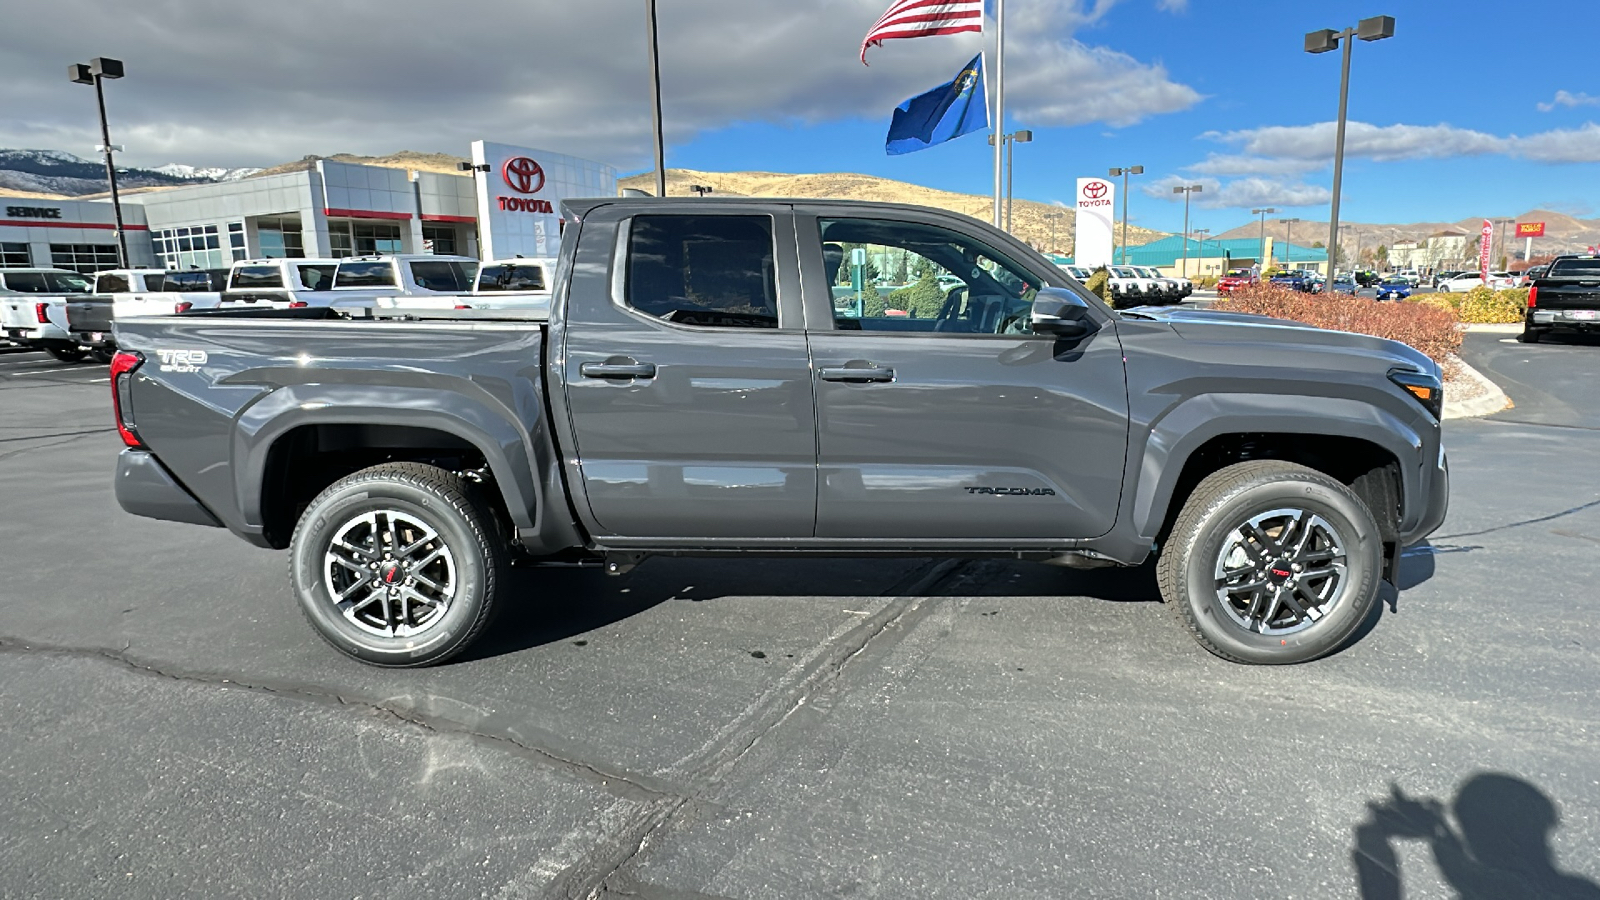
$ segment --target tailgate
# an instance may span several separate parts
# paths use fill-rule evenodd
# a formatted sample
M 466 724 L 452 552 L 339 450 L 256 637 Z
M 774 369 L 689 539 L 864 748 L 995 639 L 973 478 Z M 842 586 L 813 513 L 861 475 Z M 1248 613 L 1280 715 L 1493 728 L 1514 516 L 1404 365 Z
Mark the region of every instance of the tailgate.
M 67 316 L 72 332 L 111 332 L 113 307 L 110 298 L 90 297 L 81 299 L 75 299 L 67 301 Z
M 1537 292 L 1535 308 L 1545 310 L 1584 309 L 1589 310 L 1600 310 L 1600 280 L 1586 280 L 1582 281 L 1544 282 L 1536 284 Z

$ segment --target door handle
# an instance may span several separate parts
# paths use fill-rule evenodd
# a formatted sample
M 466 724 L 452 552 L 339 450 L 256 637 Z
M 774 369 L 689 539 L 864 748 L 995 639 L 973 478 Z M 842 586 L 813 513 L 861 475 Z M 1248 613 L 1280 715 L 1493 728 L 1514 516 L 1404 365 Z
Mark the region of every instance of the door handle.
M 861 366 L 847 366 L 840 367 L 823 367 L 819 373 L 820 380 L 832 382 L 850 382 L 857 383 L 890 382 L 894 381 L 894 369 L 885 367 Z
M 657 367 L 652 363 L 631 363 L 584 363 L 580 365 L 579 372 L 583 377 L 604 378 L 652 378 L 656 375 Z

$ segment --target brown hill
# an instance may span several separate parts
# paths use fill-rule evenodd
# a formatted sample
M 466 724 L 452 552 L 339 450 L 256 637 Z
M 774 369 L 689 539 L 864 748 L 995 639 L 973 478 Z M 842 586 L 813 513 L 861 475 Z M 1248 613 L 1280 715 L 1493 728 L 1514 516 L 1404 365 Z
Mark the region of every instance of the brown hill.
M 424 153 L 403 150 L 392 154 L 378 157 L 341 153 L 323 157 L 314 154 L 305 156 L 300 160 L 268 168 L 247 177 L 253 178 L 296 171 L 311 170 L 318 159 L 325 159 L 336 162 L 462 175 L 457 164 L 467 162 L 467 158 L 438 153 Z
M 874 176 L 851 173 L 795 174 L 760 172 L 717 173 L 683 169 L 667 169 L 667 192 L 668 196 L 691 195 L 690 184 L 710 186 L 717 195 L 861 200 L 915 204 L 950 210 L 988 222 L 992 217 L 993 201 L 991 196 L 956 193 Z M 1017 198 L 1013 200 L 1013 231 L 1018 237 L 1041 249 L 1071 254 L 1075 210 L 1045 203 Z M 654 174 L 647 172 L 619 179 L 619 187 L 654 191 Z M 1129 225 L 1129 245 L 1142 244 L 1163 237 L 1164 233 Z M 1052 246 L 1052 223 L 1056 240 Z
M 0 197 L 24 199 L 53 200 L 70 199 L 65 195 L 34 192 L 5 188 L 0 188 Z

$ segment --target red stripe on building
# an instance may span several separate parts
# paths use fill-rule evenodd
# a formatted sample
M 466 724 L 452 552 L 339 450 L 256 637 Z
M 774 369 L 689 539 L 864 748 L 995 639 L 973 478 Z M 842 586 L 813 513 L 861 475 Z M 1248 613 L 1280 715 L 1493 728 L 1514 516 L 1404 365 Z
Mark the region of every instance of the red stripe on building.
M 50 220 L 22 219 L 0 219 L 0 226 L 95 229 L 114 230 L 116 226 L 111 223 L 79 223 Z M 148 231 L 148 226 L 144 225 L 128 224 L 123 226 L 125 231 Z
M 454 223 L 476 223 L 476 218 L 469 216 L 443 215 L 441 214 L 421 214 L 421 220 L 429 222 Z
M 411 213 L 379 211 L 371 211 L 333 208 L 326 208 L 324 211 L 327 216 L 355 218 L 409 220 L 412 218 Z

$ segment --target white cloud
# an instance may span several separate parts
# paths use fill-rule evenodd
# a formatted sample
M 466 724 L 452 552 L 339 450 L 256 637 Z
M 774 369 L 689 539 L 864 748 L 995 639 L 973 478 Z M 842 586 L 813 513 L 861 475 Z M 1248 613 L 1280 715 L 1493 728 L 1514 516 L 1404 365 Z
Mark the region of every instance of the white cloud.
M 1157 6 L 1162 9 L 1169 12 L 1186 12 L 1188 9 L 1188 0 L 1158 0 Z
M 1205 160 L 1187 167 L 1187 171 L 1202 175 L 1227 176 L 1252 175 L 1294 175 L 1316 170 L 1326 165 L 1328 160 L 1311 159 L 1277 158 L 1212 154 Z
M 1502 136 L 1446 125 L 1421 126 L 1400 124 L 1379 127 L 1365 122 L 1348 122 L 1345 156 L 1387 161 L 1485 155 L 1501 155 L 1549 163 L 1600 162 L 1600 125 L 1590 122 L 1577 129 L 1543 132 L 1523 137 L 1515 135 Z M 1207 132 L 1202 137 L 1237 146 L 1250 155 L 1278 160 L 1329 161 L 1334 151 L 1336 123 L 1326 122 L 1302 126 L 1280 126 L 1225 132 Z
M 1592 96 L 1582 92 L 1574 94 L 1563 89 L 1557 91 L 1552 101 L 1538 103 L 1537 108 L 1542 112 L 1550 112 L 1559 107 L 1575 108 L 1579 106 L 1600 105 L 1600 97 Z
M 1174 186 L 1198 184 L 1203 190 L 1190 196 L 1190 202 L 1196 206 L 1209 209 L 1271 207 L 1284 208 L 1322 205 L 1331 202 L 1331 191 L 1321 186 L 1259 177 L 1241 178 L 1225 182 L 1215 178 L 1186 179 L 1179 176 L 1166 176 L 1140 188 L 1145 195 L 1180 203 L 1183 195 L 1173 193 Z
M 63 0 L 19 5 L 0 30 L 0 146 L 47 147 L 86 152 L 98 141 L 91 94 L 66 80 L 61 66 L 92 48 L 124 58 L 129 76 L 107 86 L 114 140 L 128 145 L 128 164 L 262 165 L 316 153 L 383 153 L 402 148 L 463 154 L 470 139 L 486 137 L 611 161 L 625 168 L 648 165 L 650 117 L 642 7 L 634 3 L 473 0 L 442 6 L 431 0 L 387 0 L 378 13 L 369 0 L 282 0 L 269 4 L 212 3 L 205 0 Z M 664 106 L 669 142 L 683 142 L 702 132 L 740 122 L 812 123 L 851 117 L 882 119 L 903 99 L 945 81 L 985 44 L 979 34 L 893 42 L 870 52 L 868 69 L 856 57 L 861 38 L 886 0 L 675 0 L 660 10 Z M 1119 0 L 1013 0 L 1008 6 L 1008 108 L 1022 125 L 1126 124 L 1198 103 L 1197 92 L 1172 80 L 1161 65 L 1074 39 L 1073 33 L 1102 19 Z

